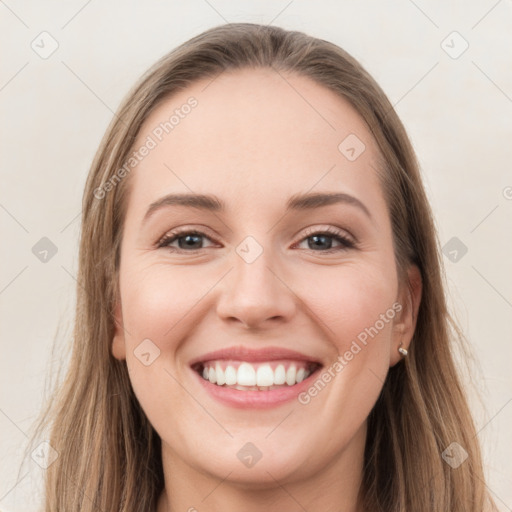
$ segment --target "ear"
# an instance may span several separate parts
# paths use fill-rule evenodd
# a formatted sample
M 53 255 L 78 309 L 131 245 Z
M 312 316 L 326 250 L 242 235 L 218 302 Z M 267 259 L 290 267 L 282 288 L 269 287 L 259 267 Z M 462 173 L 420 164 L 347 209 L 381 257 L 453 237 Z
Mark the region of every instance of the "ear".
M 115 358 L 121 360 L 125 360 L 126 358 L 125 336 L 123 323 L 122 308 L 119 300 L 116 304 L 114 311 L 114 316 L 115 330 L 113 339 L 112 344 L 112 353 Z
M 402 307 L 395 318 L 393 328 L 394 333 L 390 349 L 390 366 L 393 366 L 403 358 L 398 351 L 399 346 L 408 350 L 415 331 L 418 313 L 422 295 L 422 281 L 420 269 L 415 265 L 411 265 L 407 271 L 406 282 L 401 284 L 397 301 Z

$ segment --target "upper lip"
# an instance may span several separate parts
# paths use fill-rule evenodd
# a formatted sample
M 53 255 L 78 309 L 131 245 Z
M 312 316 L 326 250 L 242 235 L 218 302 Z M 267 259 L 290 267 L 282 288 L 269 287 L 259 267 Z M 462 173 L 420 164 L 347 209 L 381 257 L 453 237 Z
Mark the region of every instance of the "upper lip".
M 225 348 L 207 353 L 193 359 L 190 363 L 191 367 L 196 364 L 214 360 L 236 360 L 250 362 L 261 362 L 277 360 L 295 360 L 311 362 L 321 365 L 321 362 L 316 358 L 299 352 L 278 347 L 267 347 L 259 349 L 253 349 L 242 346 L 234 346 Z

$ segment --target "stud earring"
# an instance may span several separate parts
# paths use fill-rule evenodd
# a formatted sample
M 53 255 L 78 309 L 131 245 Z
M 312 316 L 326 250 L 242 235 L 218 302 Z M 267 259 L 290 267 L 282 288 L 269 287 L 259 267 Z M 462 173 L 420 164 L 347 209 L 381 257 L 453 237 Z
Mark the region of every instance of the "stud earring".
M 400 345 L 398 349 L 398 352 L 404 357 L 408 355 L 408 353 L 407 349 L 403 348 L 402 347 L 402 343 L 400 343 Z

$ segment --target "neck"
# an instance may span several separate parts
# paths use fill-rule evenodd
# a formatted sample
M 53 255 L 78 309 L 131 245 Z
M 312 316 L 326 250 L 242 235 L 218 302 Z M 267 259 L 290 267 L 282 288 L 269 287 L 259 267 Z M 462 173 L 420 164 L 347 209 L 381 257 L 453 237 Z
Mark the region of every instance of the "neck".
M 157 512 L 174 512 L 178 511 L 197 512 L 213 512 L 221 510 L 225 512 L 262 512 L 301 512 L 307 510 L 321 510 L 325 512 L 363 512 L 358 500 L 358 495 L 361 484 L 366 436 L 366 422 L 343 450 L 320 470 L 304 479 L 296 480 L 291 477 L 278 481 L 270 477 L 266 483 L 250 485 L 229 480 L 229 470 L 224 478 L 207 473 L 201 472 L 187 464 L 173 453 L 166 444 L 162 442 L 162 453 L 164 470 L 165 488 L 158 501 Z

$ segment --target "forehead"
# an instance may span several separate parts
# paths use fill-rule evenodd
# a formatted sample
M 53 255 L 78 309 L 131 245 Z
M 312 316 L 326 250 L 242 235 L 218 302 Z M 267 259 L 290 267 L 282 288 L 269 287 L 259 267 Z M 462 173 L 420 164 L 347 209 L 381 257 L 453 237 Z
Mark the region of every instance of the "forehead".
M 150 203 L 165 193 L 178 192 L 214 193 L 224 198 L 226 203 L 241 206 L 249 201 L 265 201 L 267 205 L 278 202 L 298 192 L 336 190 L 342 190 L 378 203 L 382 198 L 375 170 L 378 154 L 375 143 L 364 121 L 348 101 L 308 78 L 267 69 L 245 69 L 220 73 L 218 77 L 199 81 L 162 102 L 145 121 L 134 145 L 135 150 L 145 145 L 152 147 L 138 163 L 131 176 L 132 195 L 135 202 Z

